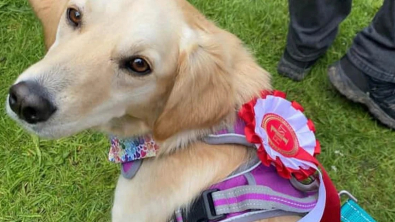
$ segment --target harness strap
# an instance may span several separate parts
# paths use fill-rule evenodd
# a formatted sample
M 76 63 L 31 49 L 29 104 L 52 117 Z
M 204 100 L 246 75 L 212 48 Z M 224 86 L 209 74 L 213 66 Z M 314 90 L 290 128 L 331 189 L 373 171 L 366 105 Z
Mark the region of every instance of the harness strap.
M 176 210 L 173 216 L 168 222 L 212 222 L 216 221 L 227 222 L 251 222 L 255 221 L 274 217 L 294 215 L 298 215 L 302 216 L 305 215 L 305 212 L 302 213 L 287 211 L 281 209 L 271 208 L 276 206 L 271 206 L 265 203 L 259 203 L 260 207 L 256 207 L 241 209 L 237 212 L 229 213 L 224 212 L 223 214 L 218 212 L 216 207 L 213 195 L 218 196 L 227 195 L 227 192 L 218 191 L 217 189 L 212 189 L 204 191 L 197 200 L 195 200 L 189 208 L 184 208 Z M 231 214 L 233 217 L 226 217 Z M 254 186 L 244 186 L 247 187 L 256 187 Z M 306 199 L 305 201 L 310 201 Z
M 272 211 L 266 210 L 260 210 L 258 211 L 252 211 L 244 213 L 240 215 L 223 220 L 220 222 L 254 222 L 270 218 L 286 216 L 292 216 L 299 215 L 292 212 L 288 212 L 280 210 L 270 210 Z M 304 215 L 300 215 L 298 216 L 302 216 Z
M 216 221 L 229 222 L 233 221 L 242 222 L 247 222 L 279 216 L 292 215 L 298 215 L 302 216 L 313 209 L 316 204 L 317 200 L 315 196 L 309 196 L 298 198 L 274 191 L 269 187 L 257 185 L 247 185 L 221 191 L 217 189 L 211 189 L 204 191 L 198 199 L 190 206 L 189 211 L 185 208 L 177 210 L 174 216 L 170 222 L 186 222 Z M 236 216 L 228 218 L 226 216 L 231 214 Z
M 253 158 L 250 161 L 241 166 L 227 178 L 218 184 L 226 183 L 233 184 L 229 187 L 223 186 L 214 186 L 210 189 L 203 191 L 201 195 L 188 207 L 182 207 L 181 210 L 177 210 L 173 216 L 171 222 L 200 222 L 204 221 L 239 222 L 251 222 L 260 219 L 265 219 L 278 216 L 295 215 L 303 216 L 315 206 L 317 201 L 317 196 L 312 194 L 317 191 L 307 189 L 304 184 L 298 184 L 298 186 L 303 186 L 303 189 L 299 189 L 304 195 L 297 197 L 287 195 L 285 190 L 274 191 L 271 187 L 261 184 L 260 175 L 266 175 L 267 179 L 272 180 L 270 170 L 259 163 L 259 159 Z M 239 184 L 241 175 L 247 184 Z M 260 177 L 255 178 L 254 173 L 258 169 Z M 279 180 L 277 185 L 284 186 Z M 264 172 L 260 170 L 269 170 Z M 295 183 L 301 183 L 296 180 Z M 295 184 L 290 182 L 293 186 Z
M 222 220 L 219 221 L 222 222 L 253 222 L 264 219 L 276 217 L 287 216 L 292 216 L 299 215 L 292 212 L 287 212 L 280 210 L 270 210 L 272 211 L 264 210 L 259 210 L 257 211 L 252 211 L 241 214 L 237 216 Z M 174 216 L 169 222 L 206 222 L 210 221 L 211 222 L 213 220 L 196 220 L 195 218 L 191 218 L 187 216 L 183 216 L 181 211 L 180 210 L 176 211 L 176 212 Z M 304 215 L 300 215 L 298 216 L 302 216 Z
M 226 134 L 218 134 L 220 135 L 211 134 L 204 138 L 203 139 L 204 142 L 210 144 L 214 145 L 225 144 L 236 144 L 243 145 L 249 147 L 255 147 L 255 145 L 247 141 L 245 135 L 241 135 L 236 133 L 228 133 Z
M 248 210 L 270 210 L 274 209 L 300 213 L 305 213 L 311 211 L 315 206 L 317 201 L 315 196 L 307 196 L 302 198 L 298 198 L 277 192 L 266 186 L 252 185 L 246 185 L 222 191 L 213 192 L 212 197 L 214 204 L 215 211 L 217 215 L 242 212 Z

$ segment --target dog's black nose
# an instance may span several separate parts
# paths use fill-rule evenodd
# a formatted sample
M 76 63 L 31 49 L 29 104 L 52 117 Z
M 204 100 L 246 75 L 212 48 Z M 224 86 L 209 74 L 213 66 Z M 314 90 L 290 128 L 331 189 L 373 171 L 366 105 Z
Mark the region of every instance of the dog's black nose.
M 30 81 L 22 81 L 12 86 L 9 91 L 9 104 L 11 109 L 22 119 L 31 124 L 35 124 L 39 122 L 43 122 L 49 119 L 52 114 L 56 111 L 56 107 L 50 102 L 47 95 L 48 95 L 42 87 L 37 83 Z

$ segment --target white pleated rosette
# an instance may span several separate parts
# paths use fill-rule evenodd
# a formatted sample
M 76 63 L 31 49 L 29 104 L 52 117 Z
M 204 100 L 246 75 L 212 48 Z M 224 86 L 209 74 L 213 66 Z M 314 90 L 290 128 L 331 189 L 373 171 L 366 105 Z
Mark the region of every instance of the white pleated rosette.
M 239 112 L 239 116 L 244 120 L 246 125 L 245 130 L 246 139 L 250 142 L 255 144 L 257 148 L 257 153 L 263 164 L 267 166 L 274 165 L 281 176 L 288 179 L 293 176 L 300 181 L 314 174 L 320 183 L 318 191 L 318 200 L 315 208 L 300 220 L 300 222 L 318 221 L 329 222 L 336 222 L 340 221 L 340 201 L 337 195 L 336 189 L 325 171 L 318 161 L 315 156 L 320 153 L 320 145 L 315 136 L 315 128 L 313 123 L 303 113 L 303 108 L 297 103 L 286 100 L 286 94 L 277 90 L 273 92 L 262 92 L 261 98 L 256 98 L 245 104 Z
M 261 98 L 256 99 L 241 111 L 245 115 L 253 115 L 253 119 L 250 118 L 250 123 L 246 125 L 250 128 L 249 134 L 255 134 L 254 137 L 260 139 L 252 142 L 256 144 L 258 150 L 258 154 L 261 160 L 265 165 L 274 164 L 282 177 L 289 178 L 293 175 L 298 179 L 304 179 L 314 173 L 315 169 L 311 167 L 312 164 L 317 165 L 315 157 L 320 151 L 320 146 L 315 136 L 313 123 L 303 114 L 303 109 L 298 103 L 289 101 L 285 99 L 285 94 L 277 91 L 273 94 L 267 95 Z

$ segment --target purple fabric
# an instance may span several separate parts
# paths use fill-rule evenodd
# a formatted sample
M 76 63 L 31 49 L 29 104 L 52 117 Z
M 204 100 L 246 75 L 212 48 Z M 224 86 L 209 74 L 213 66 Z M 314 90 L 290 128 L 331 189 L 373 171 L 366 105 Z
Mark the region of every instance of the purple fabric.
M 294 188 L 290 182 L 286 179 L 281 177 L 277 172 L 274 166 L 267 167 L 261 164 L 250 172 L 255 179 L 256 185 L 260 185 L 268 187 L 277 192 L 291 196 L 299 198 L 305 197 L 309 195 L 313 195 L 316 193 L 311 193 L 307 194 Z M 244 175 L 238 176 L 211 186 L 211 188 L 216 188 L 220 190 L 225 190 L 244 185 L 248 185 L 247 180 Z M 249 194 L 243 198 L 251 198 L 261 200 L 271 200 L 270 197 L 260 194 Z M 244 212 L 228 214 L 226 218 L 231 218 L 245 213 L 249 211 Z M 300 203 L 307 208 L 312 208 L 311 204 L 315 205 L 315 201 L 314 203 L 306 203 L 308 204 Z M 216 205 L 230 204 L 232 203 L 226 202 L 217 202 L 213 203 Z M 239 202 L 235 198 L 234 203 Z M 278 202 L 284 204 L 283 200 Z M 294 203 L 296 201 L 288 201 Z M 293 204 L 289 206 L 295 207 Z
M 217 133 L 216 131 L 216 135 L 225 134 L 229 133 L 228 132 L 228 130 L 226 129 L 221 129 L 223 130 L 219 130 Z
M 212 186 L 211 188 L 215 189 L 216 188 L 220 190 L 224 190 L 233 188 L 238 186 L 247 185 L 248 185 L 247 179 L 242 175 L 236 177 L 219 183 Z
M 234 128 L 234 132 L 237 134 L 243 135 L 245 134 L 244 129 L 245 131 L 245 125 L 244 121 L 240 118 L 237 118 L 236 124 L 235 124 Z
M 260 166 L 255 169 L 251 172 L 253 175 L 256 181 L 257 185 L 261 185 L 269 187 L 275 191 L 291 196 L 301 198 L 306 196 L 306 194 L 294 188 L 290 182 L 290 181 L 280 176 L 277 172 L 274 166 L 267 167 L 261 164 Z

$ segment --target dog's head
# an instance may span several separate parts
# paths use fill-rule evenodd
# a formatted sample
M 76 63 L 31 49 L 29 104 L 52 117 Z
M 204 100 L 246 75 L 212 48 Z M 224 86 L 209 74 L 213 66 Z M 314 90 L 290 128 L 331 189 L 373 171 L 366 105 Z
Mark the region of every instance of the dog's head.
M 112 1 L 100 0 L 71 0 L 65 4 L 57 26 L 55 39 L 44 58 L 22 73 L 11 88 L 7 100 L 7 113 L 30 131 L 46 138 L 57 138 L 67 136 L 89 128 L 100 128 L 112 133 L 127 136 L 153 132 L 156 138 L 162 140 L 182 131 L 211 127 L 233 114 L 238 107 L 264 89 L 270 89 L 269 75 L 257 65 L 236 37 L 212 24 L 184 0 L 156 0 L 136 1 L 116 0 Z

